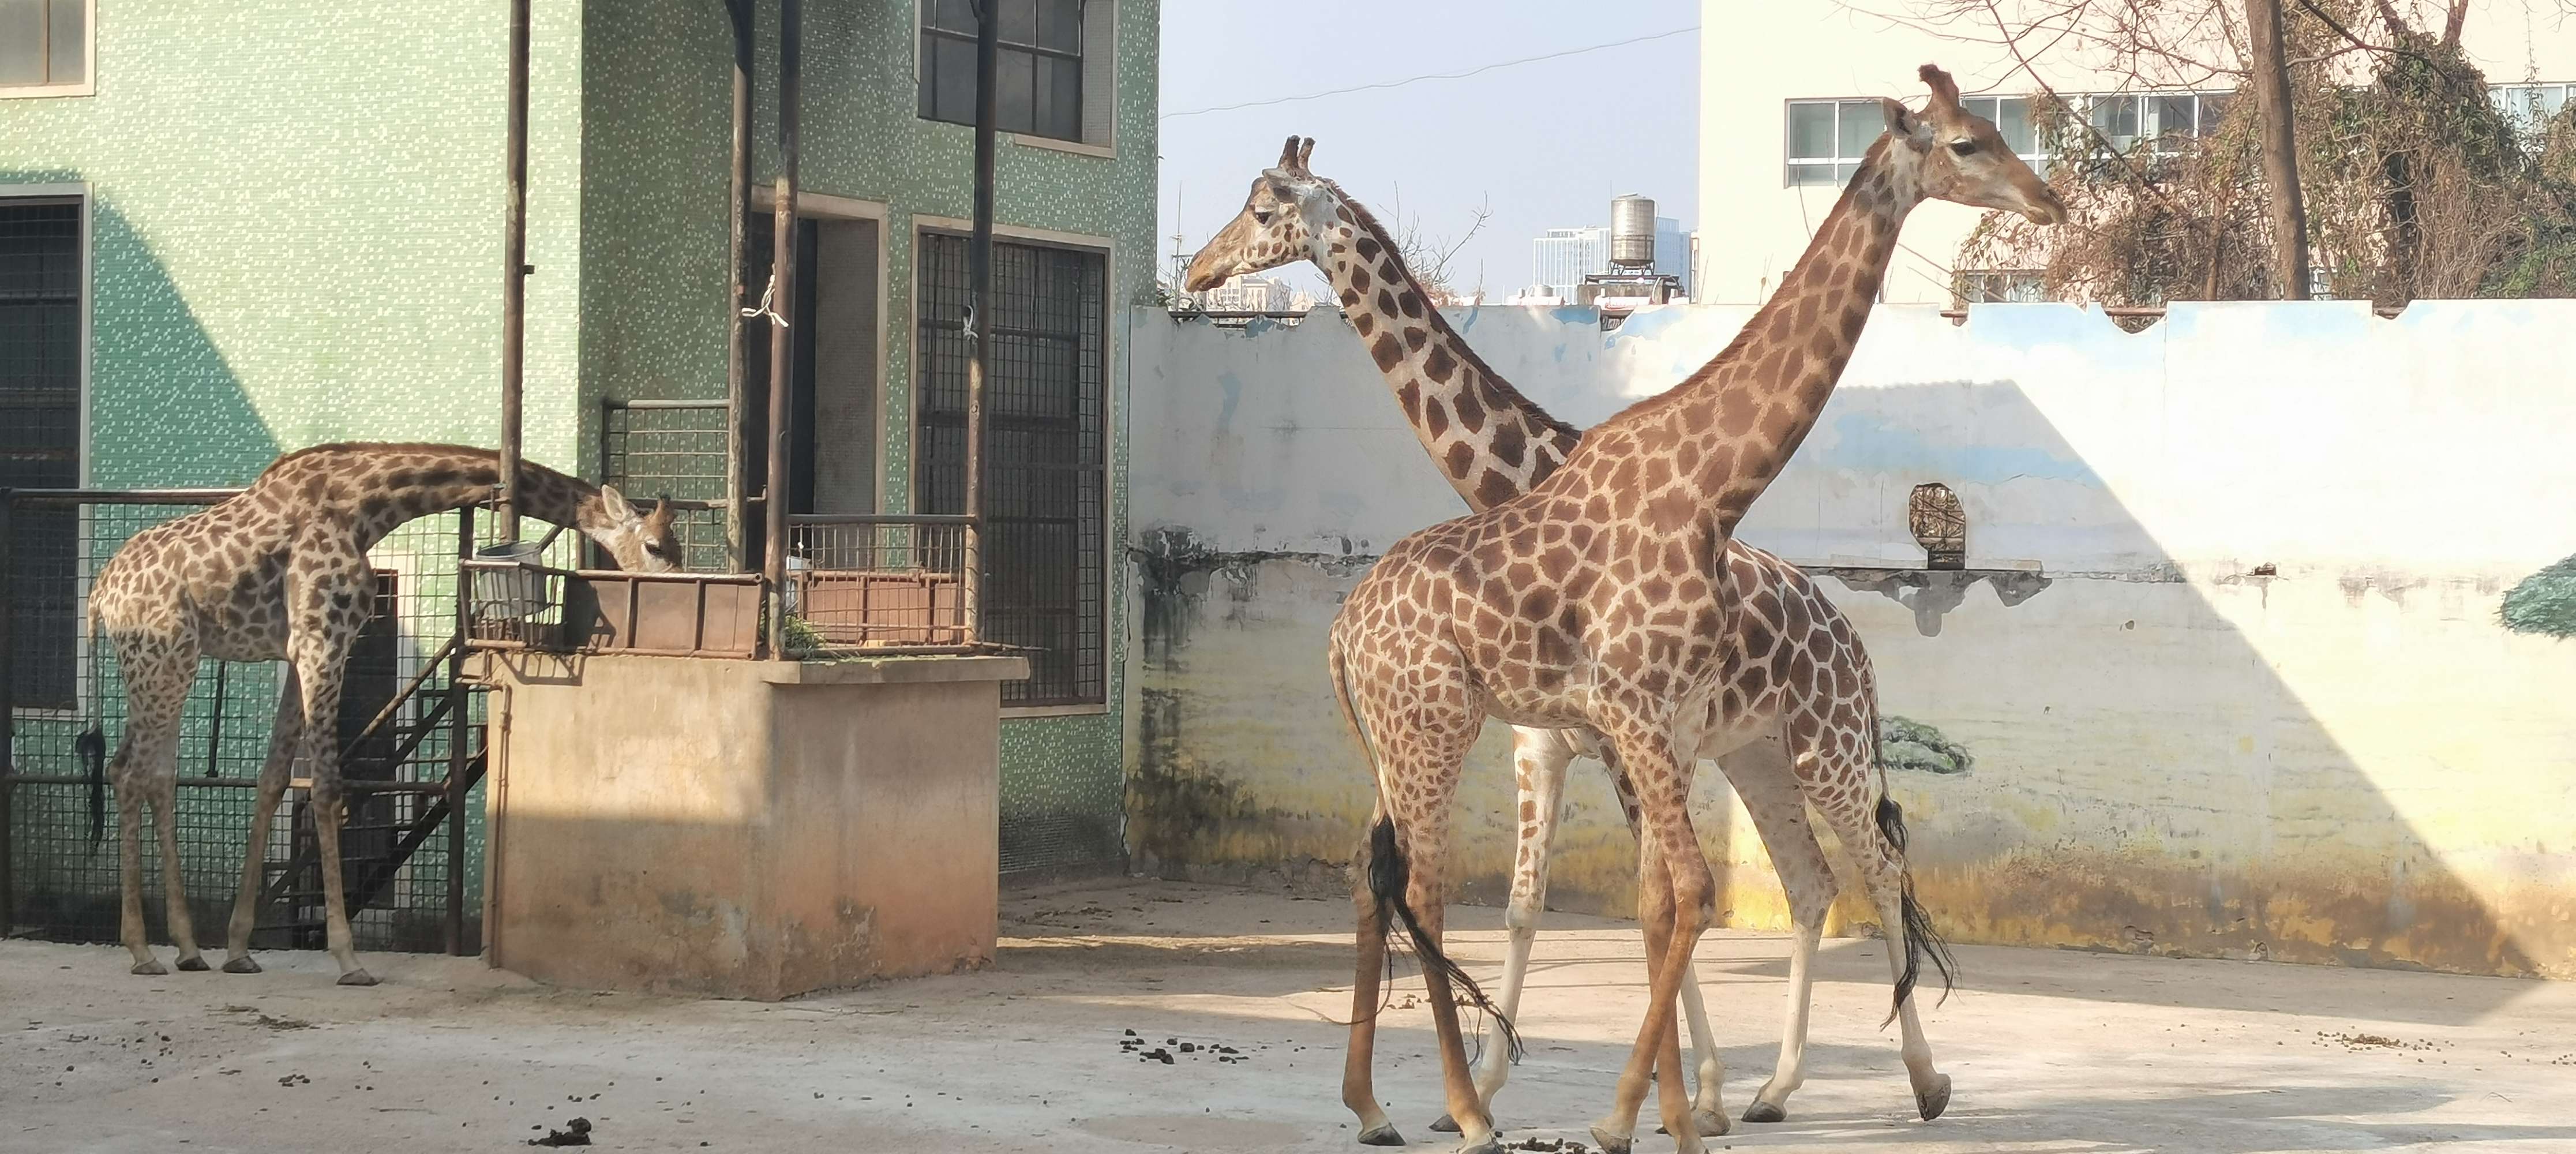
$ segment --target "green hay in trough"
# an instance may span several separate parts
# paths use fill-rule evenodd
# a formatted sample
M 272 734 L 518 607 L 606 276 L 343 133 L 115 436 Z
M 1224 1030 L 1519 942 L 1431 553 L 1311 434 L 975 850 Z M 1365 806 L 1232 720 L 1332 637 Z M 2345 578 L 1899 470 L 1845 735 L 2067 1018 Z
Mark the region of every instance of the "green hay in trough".
M 2563 638 L 2576 637 L 2576 555 L 2547 566 L 2504 594 L 2499 611 L 2500 622 L 2509 631 Z
M 1962 745 L 1949 739 L 1933 726 L 1889 713 L 1880 718 L 1882 761 L 1887 768 L 1947 775 L 1965 773 L 1973 766 L 1973 755 Z

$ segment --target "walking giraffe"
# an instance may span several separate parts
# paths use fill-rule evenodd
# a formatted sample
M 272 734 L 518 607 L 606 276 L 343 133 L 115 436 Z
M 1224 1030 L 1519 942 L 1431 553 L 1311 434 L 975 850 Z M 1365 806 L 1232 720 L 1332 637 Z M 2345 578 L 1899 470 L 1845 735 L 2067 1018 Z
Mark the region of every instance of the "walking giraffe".
M 1712 911 L 1713 881 L 1687 812 L 1691 771 L 1705 738 L 1724 735 L 1730 660 L 1719 642 L 1738 607 L 1726 560 L 1735 527 L 1812 427 L 1864 329 L 1906 215 L 1926 198 L 2018 211 L 2043 226 L 2063 221 L 2066 211 L 1984 120 L 1963 110 L 1950 77 L 1928 64 L 1919 71 L 1932 96 L 1921 113 L 1885 100 L 1886 133 L 1872 145 L 1837 205 L 1781 287 L 1725 349 L 1675 389 L 1631 407 L 1587 435 L 1561 467 L 1520 496 L 1399 540 L 1349 594 L 1333 626 L 1328 661 L 1336 691 L 1376 770 L 1377 794 L 1361 907 L 1352 1040 L 1343 1097 L 1371 1132 L 1387 1124 L 1368 1083 L 1368 1049 L 1389 915 L 1403 921 L 1423 962 L 1450 1108 L 1467 1152 L 1500 1149 L 1467 1071 L 1451 984 L 1481 1006 L 1487 1000 L 1439 950 L 1448 811 L 1467 750 L 1486 716 L 1525 726 L 1591 728 L 1611 744 L 1640 808 L 1641 914 L 1650 979 L 1649 1006 L 1609 1111 L 1592 1129 L 1605 1151 L 1628 1151 L 1649 1077 L 1657 1081 L 1663 1121 L 1685 1154 L 1702 1149 L 1681 1082 L 1673 1002 Z M 1428 349 L 1427 304 L 1395 299 L 1407 323 L 1375 333 L 1370 351 L 1383 364 Z M 1919 914 L 1902 888 L 1875 894 L 1894 972 L 1921 948 L 1905 930 Z M 1919 1099 L 1947 1095 L 1946 1080 L 1932 1068 L 1908 997 L 1903 1058 Z M 1799 715 L 1786 724 L 1792 739 L 1821 734 L 1821 720 Z M 1902 846 L 1865 837 L 1852 852 L 1892 856 Z M 1843 757 L 1866 757 L 1861 731 L 1845 728 Z M 1326 229 L 1356 246 L 1356 229 L 1336 218 Z M 1901 819 L 1881 795 L 1882 820 L 1892 831 Z
M 1872 668 L 1855 630 L 1807 575 L 1766 551 L 1732 540 L 1724 576 L 1738 612 L 1718 642 L 1730 675 L 1719 706 L 1722 723 L 1699 748 L 1701 758 L 1716 760 L 1747 808 L 1783 886 L 1794 928 L 1782 1040 L 1774 1072 L 1742 1115 L 1749 1122 L 1785 1121 L 1788 1096 L 1802 1085 L 1812 982 L 1810 965 L 1838 886 L 1807 820 L 1810 803 L 1847 846 L 1900 837 L 1902 828 L 1880 828 L 1877 803 L 1885 793 L 1877 762 L 1877 707 Z M 1379 367 L 1419 440 L 1472 511 L 1483 511 L 1528 491 L 1572 454 L 1583 433 L 1547 413 L 1488 366 L 1436 309 L 1420 308 L 1424 295 L 1390 234 L 1355 198 L 1309 169 L 1313 140 L 1290 137 L 1276 166 L 1257 177 L 1243 210 L 1193 258 L 1184 287 L 1202 292 L 1231 277 L 1309 259 L 1326 274 L 1353 329 L 1365 340 L 1380 332 L 1428 331 L 1424 347 L 1379 360 Z M 1566 766 L 1576 755 L 1600 758 L 1630 831 L 1642 837 L 1639 809 L 1608 744 L 1589 729 L 1513 728 L 1519 840 L 1506 915 L 1508 949 L 1498 1006 L 1514 1018 L 1545 901 L 1551 841 L 1561 816 Z M 1693 1117 L 1702 1137 L 1727 1133 L 1721 1093 L 1724 1071 L 1696 981 L 1684 980 L 1678 990 L 1697 1062 Z M 1873 892 L 1903 890 L 1902 854 L 1848 852 Z M 1509 1072 L 1508 1046 L 1487 1046 L 1474 1081 L 1487 1115 Z M 1926 925 L 1911 930 L 1947 980 L 1949 969 Z M 1918 1094 L 1918 1109 L 1927 1120 L 1943 1111 L 1946 1093 Z M 1903 1004 L 1917 970 L 1909 958 L 1891 1004 Z M 1392 1130 L 1373 1135 L 1376 1142 L 1401 1142 Z M 1444 1116 L 1432 1128 L 1454 1131 L 1455 1120 Z M 1813 718 L 1812 728 L 1792 729 L 1799 717 Z
M 150 803 L 162 863 L 168 926 L 181 970 L 205 970 L 186 905 L 175 831 L 176 757 L 183 707 L 202 655 L 232 661 L 289 662 L 249 829 L 242 883 L 228 927 L 226 973 L 259 973 L 249 949 L 270 824 L 299 755 L 307 763 L 324 886 L 327 944 L 344 985 L 373 985 L 355 957 L 344 902 L 339 836 L 342 794 L 336 726 L 345 659 L 375 600 L 367 552 L 397 526 L 422 516 L 490 501 L 499 487 L 496 452 L 454 445 L 347 443 L 315 446 L 278 458 L 246 490 L 208 509 L 139 531 L 102 567 L 89 596 L 94 635 L 113 645 L 128 702 L 127 722 L 112 763 L 102 770 L 92 753 L 93 790 L 111 778 L 118 809 L 122 902 L 120 933 L 138 975 L 166 973 L 145 942 L 139 840 L 141 807 Z M 512 497 L 522 514 L 582 531 L 629 570 L 670 571 L 681 557 L 667 500 L 645 514 L 616 492 L 524 461 Z

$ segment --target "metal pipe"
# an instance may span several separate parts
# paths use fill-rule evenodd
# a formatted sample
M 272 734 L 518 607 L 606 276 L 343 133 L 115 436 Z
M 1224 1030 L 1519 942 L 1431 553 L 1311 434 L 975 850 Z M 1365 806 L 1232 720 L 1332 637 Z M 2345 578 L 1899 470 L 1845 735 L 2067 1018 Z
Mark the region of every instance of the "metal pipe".
M 12 830 L 14 822 L 11 776 L 14 770 L 14 686 L 16 663 L 13 629 L 16 606 L 14 599 L 14 519 L 15 493 L 7 487 L 0 487 L 0 939 L 8 936 L 14 927 L 14 880 L 10 863 L 13 857 Z
M 445 782 L 446 814 L 445 943 L 450 956 L 469 956 L 464 938 L 465 774 L 467 755 L 469 696 L 463 680 L 463 664 L 470 621 L 470 598 L 461 595 L 456 598 L 456 630 L 447 653 L 449 692 L 454 696 L 449 713 L 448 764 Z M 470 506 L 459 510 L 458 556 L 461 562 L 472 557 L 475 548 L 474 511 Z M 460 591 L 469 583 L 470 576 L 461 567 L 457 578 Z
M 215 665 L 214 704 L 211 712 L 207 738 L 204 776 L 210 778 L 219 776 L 218 764 L 226 695 L 229 661 L 217 660 Z
M 502 291 L 501 420 L 498 463 L 501 483 L 498 500 L 502 541 L 517 541 L 519 509 L 516 499 L 522 450 L 522 423 L 526 262 L 526 183 L 527 179 L 530 49 L 530 0 L 511 0 L 507 101 L 504 278 Z
M 975 327 L 968 370 L 964 438 L 964 558 L 960 609 L 967 642 L 979 640 L 982 579 L 982 458 L 985 418 L 985 400 L 994 324 L 990 293 L 997 93 L 998 17 L 996 0 L 978 0 L 976 121 L 973 169 L 973 226 L 969 257 L 970 316 Z
M 747 224 L 751 210 L 751 102 L 753 47 L 752 5 L 750 0 L 727 0 L 734 42 L 731 105 L 731 148 L 728 267 L 728 348 L 725 441 L 726 479 L 726 551 L 729 571 L 742 572 L 748 569 L 747 541 L 746 412 L 748 393 L 749 320 L 742 312 L 749 305 L 746 264 L 748 251 Z
M 773 658 L 783 653 L 787 464 L 790 386 L 794 348 L 790 324 L 804 321 L 792 311 L 796 238 L 796 184 L 799 158 L 800 52 L 801 0 L 780 0 L 779 155 L 774 202 L 774 237 L 771 287 L 769 291 L 771 360 L 770 369 L 765 496 L 764 578 L 769 590 L 768 651 Z

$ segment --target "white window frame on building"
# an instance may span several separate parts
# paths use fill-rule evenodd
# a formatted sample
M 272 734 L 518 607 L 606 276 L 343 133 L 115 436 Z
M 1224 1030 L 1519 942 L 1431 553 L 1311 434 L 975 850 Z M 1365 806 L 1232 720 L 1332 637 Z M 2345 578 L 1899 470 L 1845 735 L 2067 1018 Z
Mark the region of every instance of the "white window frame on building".
M 23 35 L 31 28 L 35 34 L 32 70 L 14 74 L 0 73 L 0 99 L 11 98 L 87 96 L 95 94 L 96 60 L 96 0 L 0 0 L 0 40 Z
M 2148 155 L 2161 158 L 2181 155 L 2182 149 L 2166 142 L 2175 140 L 2205 138 L 2214 134 L 2228 100 L 2236 94 L 2231 90 L 2141 90 L 2132 92 L 2088 94 L 2081 98 L 2088 124 L 2121 155 L 2135 152 L 2144 143 Z
M 2536 135 L 2543 130 L 2548 122 L 2558 116 L 2576 93 L 2576 84 L 2550 82 L 2490 84 L 2491 103 L 2525 135 Z
M 917 0 L 916 107 L 921 119 L 973 127 L 973 64 L 976 29 L 975 4 L 997 4 L 1002 22 L 997 61 L 997 128 L 1006 138 L 1021 144 L 1102 157 L 1114 156 L 1117 23 L 1117 0 Z M 1040 123 L 1041 102 L 1059 113 L 1067 96 L 1075 107 L 1069 118 L 1059 115 Z M 1075 75 L 1069 87 L 1064 84 L 1067 69 Z M 1025 79 L 1016 79 L 1015 69 L 1026 69 Z
M 1789 186 L 1839 185 L 1847 184 L 1869 147 L 1885 130 L 1885 113 L 1879 99 L 1789 99 L 1784 116 L 1784 183 Z M 2038 147 L 2025 96 L 1986 96 L 1963 97 L 1962 106 L 1994 123 L 2023 160 L 2044 174 L 2047 159 Z M 1827 152 L 1801 153 L 1800 117 L 1812 118 L 1819 110 L 1828 110 L 1824 124 L 1831 147 Z

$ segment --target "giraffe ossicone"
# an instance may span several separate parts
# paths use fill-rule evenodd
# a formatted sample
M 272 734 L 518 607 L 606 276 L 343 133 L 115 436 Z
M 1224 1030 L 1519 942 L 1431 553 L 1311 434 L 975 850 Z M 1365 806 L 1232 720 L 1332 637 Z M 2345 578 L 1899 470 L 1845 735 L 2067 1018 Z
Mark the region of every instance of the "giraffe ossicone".
M 491 501 L 499 487 L 498 455 L 491 450 L 440 444 L 333 443 L 284 454 L 239 494 L 203 510 L 146 528 L 127 541 L 99 572 L 89 595 L 93 645 L 112 645 L 128 705 L 125 728 L 111 760 L 96 726 L 84 739 L 91 757 L 93 840 L 101 836 L 105 791 L 111 782 L 118 811 L 121 891 L 120 935 L 139 975 L 165 972 L 145 941 L 139 837 L 143 807 L 150 805 L 164 876 L 167 927 L 182 970 L 205 970 L 188 912 L 175 830 L 177 747 L 185 701 L 203 655 L 230 661 L 287 661 L 288 668 L 248 830 L 241 884 L 227 931 L 226 973 L 259 973 L 250 951 L 270 824 L 299 757 L 307 765 L 324 888 L 326 942 L 345 986 L 375 984 L 356 961 L 345 903 L 339 840 L 343 794 L 336 726 L 345 660 L 376 599 L 366 552 L 399 525 L 423 516 Z M 641 511 L 615 490 L 522 461 L 513 499 L 526 516 L 576 529 L 596 542 L 626 570 L 674 571 L 681 555 L 668 500 Z

